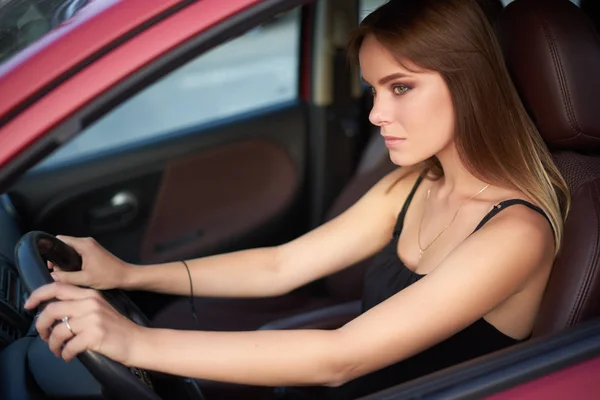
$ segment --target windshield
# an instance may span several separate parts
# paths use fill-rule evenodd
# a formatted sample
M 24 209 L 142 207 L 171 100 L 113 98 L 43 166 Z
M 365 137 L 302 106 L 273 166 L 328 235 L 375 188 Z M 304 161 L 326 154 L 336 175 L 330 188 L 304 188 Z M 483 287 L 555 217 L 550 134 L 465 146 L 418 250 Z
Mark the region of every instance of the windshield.
M 80 9 L 90 0 L 0 0 L 0 63 L 4 62 L 15 54 L 40 38 L 57 26 L 74 15 Z

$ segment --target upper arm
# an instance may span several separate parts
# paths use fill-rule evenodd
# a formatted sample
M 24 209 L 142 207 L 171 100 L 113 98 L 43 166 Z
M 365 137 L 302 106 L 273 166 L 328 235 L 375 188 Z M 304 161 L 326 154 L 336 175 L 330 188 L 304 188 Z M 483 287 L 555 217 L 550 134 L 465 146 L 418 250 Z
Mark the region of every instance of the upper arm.
M 353 205 L 339 216 L 302 236 L 277 248 L 277 263 L 280 275 L 279 280 L 288 291 L 304 284 L 333 273 L 367 258 L 383 247 L 390 239 L 394 227 L 396 203 L 406 197 L 417 176 L 413 169 L 399 168 L 385 176 Z M 392 192 L 387 191 L 397 181 Z
M 351 379 L 409 357 L 446 339 L 483 317 L 507 299 L 521 290 L 530 278 L 545 265 L 551 264 L 554 254 L 554 245 L 552 233 L 548 223 L 542 216 L 536 216 L 521 207 L 514 207 L 514 210 L 507 209 L 462 243 L 431 273 L 349 323 L 339 330 L 344 348 L 354 350 L 345 356 Z

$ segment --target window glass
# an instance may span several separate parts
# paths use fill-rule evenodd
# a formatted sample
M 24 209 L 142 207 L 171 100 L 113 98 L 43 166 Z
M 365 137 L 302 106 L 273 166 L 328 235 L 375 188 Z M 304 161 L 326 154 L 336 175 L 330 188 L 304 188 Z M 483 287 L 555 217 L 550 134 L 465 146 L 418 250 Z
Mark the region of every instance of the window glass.
M 43 36 L 57 26 L 70 18 L 90 0 L 0 0 L 0 63 L 4 62 L 23 49 Z
M 502 0 L 503 5 L 505 6 L 515 0 Z M 570 0 L 570 1 L 578 6 L 580 5 L 580 0 Z
M 360 20 L 364 19 L 367 15 L 376 9 L 380 6 L 388 1 L 389 0 L 360 0 L 359 5 L 359 20 Z
M 298 77 L 299 63 L 300 13 L 297 9 L 286 13 L 198 57 L 145 89 L 99 120 L 40 164 L 38 168 L 73 160 L 94 153 L 113 149 L 148 139 L 152 139 L 204 124 L 222 121 L 241 114 L 277 105 L 296 99 L 298 95 Z
M 389 0 L 360 0 L 360 20 L 364 19 L 364 17 L 381 5 L 387 2 Z M 504 6 L 508 5 L 510 3 L 515 0 L 501 0 Z M 571 2 L 579 6 L 581 1 L 582 0 L 571 0 Z

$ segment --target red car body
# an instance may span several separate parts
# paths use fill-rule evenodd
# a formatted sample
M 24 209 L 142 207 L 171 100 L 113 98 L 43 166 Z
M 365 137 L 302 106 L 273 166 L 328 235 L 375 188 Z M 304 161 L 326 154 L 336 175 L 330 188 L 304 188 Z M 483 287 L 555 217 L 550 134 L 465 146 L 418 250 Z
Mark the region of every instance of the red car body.
M 235 16 L 242 11 L 260 4 L 261 0 L 202 0 L 198 1 L 176 0 L 96 0 L 90 2 L 72 18 L 0 66 L 0 168 L 7 168 L 19 156 L 31 148 L 53 129 L 125 79 L 170 51 L 182 45 L 195 36 Z M 489 398 L 496 400 L 511 399 L 531 399 L 598 398 L 600 391 L 600 355 L 493 395 Z
M 51 129 L 89 102 L 140 68 L 191 38 L 248 7 L 260 2 L 259 0 L 233 0 L 225 2 L 217 0 L 204 0 L 196 2 L 171 0 L 135 0 L 115 1 L 93 1 L 66 23 L 0 67 L 0 91 L 6 94 L 0 98 L 0 165 L 3 165 L 25 149 Z

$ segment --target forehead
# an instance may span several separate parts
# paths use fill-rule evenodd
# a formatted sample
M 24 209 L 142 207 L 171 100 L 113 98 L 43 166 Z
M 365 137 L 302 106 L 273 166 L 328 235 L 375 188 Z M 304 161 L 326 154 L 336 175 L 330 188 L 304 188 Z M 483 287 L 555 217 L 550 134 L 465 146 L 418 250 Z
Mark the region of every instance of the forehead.
M 390 66 L 392 65 L 400 68 L 404 68 L 388 49 L 379 42 L 373 34 L 368 34 L 363 40 L 359 50 L 359 61 L 361 68 L 368 66 L 376 66 L 384 64 Z
M 397 58 L 382 44 L 381 44 L 373 34 L 368 34 L 364 39 L 359 50 L 359 63 L 363 76 L 368 80 L 367 75 L 372 75 L 377 79 L 379 75 L 388 74 L 392 72 L 399 72 L 407 75 L 419 75 L 432 73 L 434 71 L 429 71 L 422 68 L 407 58 Z

